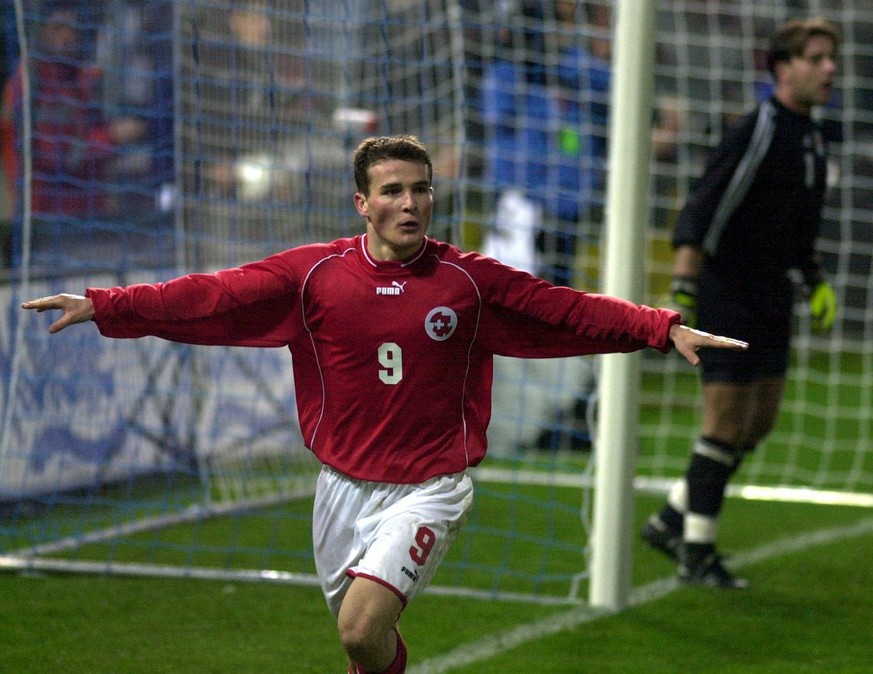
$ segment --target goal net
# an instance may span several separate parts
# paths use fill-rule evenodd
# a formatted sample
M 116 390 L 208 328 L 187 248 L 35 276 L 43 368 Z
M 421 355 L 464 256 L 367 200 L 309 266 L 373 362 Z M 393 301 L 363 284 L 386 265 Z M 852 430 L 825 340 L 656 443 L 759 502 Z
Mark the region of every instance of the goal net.
M 0 291 L 8 319 L 0 328 L 4 372 L 0 448 L 0 566 L 316 583 L 311 546 L 311 499 L 318 465 L 304 446 L 297 426 L 291 359 L 285 350 L 205 349 L 152 340 L 109 341 L 87 328 L 49 336 L 50 316 L 26 314 L 18 306 L 24 297 L 149 281 L 240 264 L 297 244 L 359 233 L 361 226 L 352 204 L 351 155 L 368 134 L 413 133 L 427 143 L 435 162 L 436 236 L 455 241 L 463 205 L 461 173 L 465 134 L 464 37 L 459 4 L 449 1 L 307 3 L 302 1 L 119 0 L 102 4 L 23 3 L 8 15 L 8 40 L 23 58 L 11 73 L 4 139 L 14 161 L 9 267 Z M 508 464 L 479 490 L 476 513 L 436 585 L 474 593 L 564 597 L 584 566 L 584 533 L 579 514 L 579 487 L 521 486 Z
M 825 336 L 812 334 L 805 304 L 797 302 L 790 380 L 778 426 L 736 476 L 732 490 L 757 497 L 871 504 L 871 389 L 863 383 L 871 368 L 871 218 L 873 214 L 869 152 L 873 135 L 871 99 L 873 12 L 853 3 L 814 1 L 791 3 L 708 2 L 687 0 L 659 4 L 657 14 L 649 199 L 646 258 L 627 262 L 646 266 L 646 303 L 656 305 L 666 299 L 672 268 L 671 232 L 678 213 L 702 172 L 704 163 L 728 124 L 770 94 L 773 86 L 766 68 L 767 41 L 776 28 L 792 18 L 821 15 L 836 24 L 844 38 L 834 99 L 818 112 L 830 142 L 829 192 L 819 246 L 824 271 L 836 287 L 840 309 L 835 328 Z M 623 178 L 605 174 L 615 2 L 520 2 L 497 4 L 495 11 L 480 8 L 467 59 L 476 110 L 467 143 L 467 208 L 464 213 L 464 242 L 551 279 L 596 291 L 601 281 L 601 237 L 607 180 Z M 686 469 L 700 414 L 697 374 L 678 356 L 647 353 L 642 360 L 641 423 L 636 484 L 661 492 Z M 510 379 L 508 386 L 497 386 L 493 431 L 515 436 L 517 447 L 542 451 L 543 445 L 566 448 L 585 423 L 588 383 L 582 378 L 577 392 L 559 382 L 558 387 L 567 398 L 536 396 L 546 409 L 519 397 L 519 392 L 542 391 L 542 380 L 512 371 L 520 366 L 512 362 L 496 370 Z M 536 433 L 550 418 L 564 420 L 552 433 Z M 511 399 L 504 415 L 500 405 L 503 392 Z M 555 385 L 560 365 L 548 380 Z
M 795 498 L 869 505 L 873 484 L 871 476 L 871 390 L 864 382 L 873 360 L 869 337 L 873 328 L 870 298 L 871 224 L 872 212 L 869 150 L 873 135 L 873 116 L 870 111 L 873 57 L 868 38 L 873 34 L 873 12 L 850 3 L 811 0 L 803 3 L 670 3 L 660 11 L 656 74 L 656 139 L 674 134 L 669 153 L 656 142 L 652 171 L 649 272 L 649 302 L 664 295 L 670 270 L 664 263 L 664 243 L 680 206 L 700 174 L 705 154 L 719 140 L 725 125 L 770 93 L 772 84 L 766 69 L 767 38 L 784 22 L 795 17 L 823 16 L 836 24 L 844 39 L 839 58 L 837 90 L 830 103 L 818 112 L 830 144 L 829 189 L 819 247 L 824 271 L 838 291 L 839 315 L 832 331 L 822 337 L 811 332 L 807 305 L 801 301 L 796 304 L 793 351 L 785 402 L 777 426 L 736 477 L 736 483 L 765 489 L 747 489 L 745 493 L 774 498 Z M 690 449 L 689 422 L 698 414 L 698 391 L 691 374 L 674 360 L 646 360 L 639 473 L 655 477 L 675 475 L 684 468 Z
M 329 4 L 292 0 L 113 0 L 54 15 L 55 3 L 6 3 L 10 60 L 3 116 L 4 165 L 10 182 L 7 256 L 0 293 L 7 320 L 0 323 L 0 566 L 159 574 L 315 583 L 310 534 L 311 495 L 318 467 L 299 436 L 288 352 L 190 347 L 153 340 L 103 340 L 90 328 L 47 334 L 52 317 L 21 312 L 21 299 L 97 286 L 125 285 L 237 265 L 297 244 L 360 232 L 352 204 L 351 151 L 371 134 L 415 133 L 434 156 L 436 213 L 432 234 L 578 288 L 597 290 L 600 274 L 613 14 L 612 2 L 476 2 L 468 0 L 346 0 Z M 592 431 L 596 422 L 597 360 L 580 358 L 545 361 L 497 360 L 489 458 L 472 474 L 478 485 L 475 511 L 434 582 L 438 591 L 576 602 L 587 576 Z M 833 150 L 836 170 L 820 249 L 842 302 L 837 327 L 828 337 L 813 337 L 799 306 L 792 377 L 780 426 L 738 476 L 744 484 L 860 496 L 873 490 L 871 392 L 863 377 L 871 371 L 870 190 L 872 11 L 826 3 L 808 3 L 839 25 L 845 36 L 838 99 L 822 113 L 840 137 Z M 683 2 L 666 3 L 658 10 L 657 96 L 646 260 L 649 304 L 660 301 L 669 280 L 671 225 L 727 119 L 752 105 L 768 86 L 757 59 L 772 28 L 802 10 L 771 4 Z M 656 486 L 684 470 L 698 410 L 696 376 L 678 357 L 644 357 L 639 473 L 641 483 Z M 76 38 L 73 48 L 51 42 L 66 34 Z

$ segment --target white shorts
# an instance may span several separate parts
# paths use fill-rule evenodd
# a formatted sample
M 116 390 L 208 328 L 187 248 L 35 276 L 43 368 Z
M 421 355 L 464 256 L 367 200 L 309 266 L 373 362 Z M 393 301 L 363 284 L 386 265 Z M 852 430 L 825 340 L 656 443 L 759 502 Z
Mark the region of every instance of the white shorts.
M 318 479 L 313 511 L 313 539 L 315 562 L 325 598 L 333 615 L 337 617 L 345 594 L 355 577 L 365 577 L 380 583 L 397 594 L 405 606 L 420 591 L 426 587 L 467 517 L 473 501 L 473 483 L 466 473 L 441 476 L 420 484 L 392 484 L 354 480 L 324 465 Z

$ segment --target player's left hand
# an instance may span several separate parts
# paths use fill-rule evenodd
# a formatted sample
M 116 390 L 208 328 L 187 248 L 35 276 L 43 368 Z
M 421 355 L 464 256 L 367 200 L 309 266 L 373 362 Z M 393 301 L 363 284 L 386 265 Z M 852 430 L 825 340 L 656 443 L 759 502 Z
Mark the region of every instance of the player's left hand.
M 827 281 L 821 280 L 813 287 L 809 299 L 809 304 L 813 330 L 817 332 L 824 332 L 829 330 L 832 326 L 836 317 L 837 303 L 836 293 L 833 288 Z
M 697 352 L 702 348 L 724 348 L 734 350 L 745 350 L 749 347 L 747 342 L 727 337 L 714 335 L 679 324 L 674 324 L 670 330 L 669 335 L 677 351 L 685 357 L 691 365 L 696 366 L 701 362 Z

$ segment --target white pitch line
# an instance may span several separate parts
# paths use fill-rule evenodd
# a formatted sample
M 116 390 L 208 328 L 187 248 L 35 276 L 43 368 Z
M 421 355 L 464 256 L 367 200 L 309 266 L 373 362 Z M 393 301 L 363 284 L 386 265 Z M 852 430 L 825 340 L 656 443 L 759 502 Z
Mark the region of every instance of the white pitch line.
M 574 628 L 615 613 L 609 610 L 580 606 L 530 623 L 520 625 L 463 645 L 442 656 L 425 661 L 408 669 L 408 674 L 442 674 L 458 667 L 475 663 L 500 654 L 525 643 L 537 640 L 556 633 Z M 873 533 L 873 517 L 847 526 L 819 530 L 776 541 L 731 557 L 731 569 L 737 569 L 752 564 L 823 545 L 846 540 Z M 643 605 L 666 595 L 681 586 L 674 576 L 657 580 L 633 590 L 628 602 L 629 606 Z

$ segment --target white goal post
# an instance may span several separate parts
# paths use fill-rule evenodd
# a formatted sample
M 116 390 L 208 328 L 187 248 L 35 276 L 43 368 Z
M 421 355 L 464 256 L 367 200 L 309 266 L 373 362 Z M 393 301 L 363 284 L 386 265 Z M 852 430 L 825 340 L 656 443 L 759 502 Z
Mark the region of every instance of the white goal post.
M 611 102 L 609 168 L 606 186 L 606 227 L 604 235 L 605 260 L 602 292 L 640 303 L 644 301 L 644 277 L 642 266 L 627 261 L 644 259 L 649 165 L 651 142 L 650 124 L 653 91 L 656 2 L 629 0 L 617 0 L 615 9 L 614 74 Z M 639 426 L 640 354 L 607 354 L 602 357 L 599 392 L 599 419 L 596 441 L 596 476 L 591 546 L 592 550 L 589 600 L 592 606 L 618 610 L 625 605 L 631 588 L 634 479 Z

